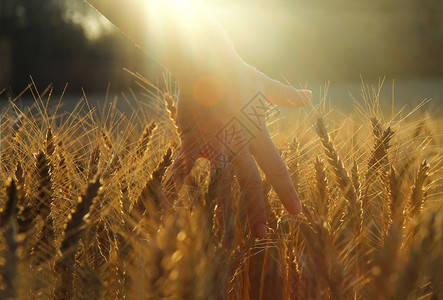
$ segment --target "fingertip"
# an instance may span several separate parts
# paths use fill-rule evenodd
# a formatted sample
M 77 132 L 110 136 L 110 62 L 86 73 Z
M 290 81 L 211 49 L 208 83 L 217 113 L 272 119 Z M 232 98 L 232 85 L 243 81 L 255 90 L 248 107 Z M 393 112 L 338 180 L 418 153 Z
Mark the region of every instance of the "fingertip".
M 257 238 L 263 238 L 265 237 L 267 233 L 267 229 L 265 223 L 259 222 L 252 226 L 251 231 L 252 235 Z
M 285 206 L 285 207 L 289 213 L 295 215 L 299 214 L 302 210 L 302 205 L 299 197 L 298 194 L 295 194 L 295 199 L 291 200 L 293 201 L 284 202 Z
M 307 96 L 311 98 L 312 98 L 312 91 L 310 90 L 304 89 L 302 90 L 306 95 Z
M 300 101 L 301 106 L 303 106 L 309 104 L 312 100 L 312 91 L 310 90 L 301 89 L 297 89 L 296 92 Z

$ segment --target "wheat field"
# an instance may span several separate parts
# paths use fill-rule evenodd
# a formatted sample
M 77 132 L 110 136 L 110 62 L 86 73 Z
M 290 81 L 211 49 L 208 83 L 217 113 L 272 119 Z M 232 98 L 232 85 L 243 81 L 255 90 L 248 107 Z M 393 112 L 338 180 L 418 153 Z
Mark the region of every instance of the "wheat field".
M 49 106 L 52 89 L 39 92 L 33 84 L 27 89 L 35 98 L 34 106 L 24 109 L 12 102 L 1 111 L 0 236 L 0 299 L 441 299 L 443 295 L 443 161 L 441 120 L 418 107 L 410 111 L 384 112 L 378 100 L 379 89 L 362 86 L 362 98 L 352 114 L 346 115 L 321 103 L 297 112 L 290 121 L 268 118 L 275 142 L 290 171 L 293 182 L 300 194 L 304 208 L 300 215 L 292 216 L 285 211 L 274 191 L 262 175 L 268 214 L 268 236 L 257 241 L 250 236 L 240 191 L 234 176 L 231 183 L 235 215 L 221 218 L 216 176 L 210 176 L 207 162 L 199 160 L 185 184 L 173 209 L 163 208 L 162 181 L 178 150 L 179 140 L 175 125 L 175 91 L 168 83 L 165 92 L 154 88 L 139 77 L 148 100 L 138 101 L 134 93 L 106 100 L 101 108 L 90 109 L 86 96 L 70 113 L 63 113 L 56 102 Z M 118 110 L 117 101 L 129 102 L 136 100 L 132 115 Z

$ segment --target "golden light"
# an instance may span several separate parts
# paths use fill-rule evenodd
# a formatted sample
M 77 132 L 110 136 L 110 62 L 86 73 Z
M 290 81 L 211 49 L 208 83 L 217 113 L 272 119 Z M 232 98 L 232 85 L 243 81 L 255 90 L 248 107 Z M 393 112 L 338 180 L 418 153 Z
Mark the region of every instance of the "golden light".
M 186 10 L 189 10 L 190 6 L 190 1 L 188 0 L 171 0 L 172 4 L 176 7 L 174 8 L 179 12 L 186 12 Z M 168 1 L 162 1 L 163 3 Z
M 156 1 L 145 1 L 145 8 L 148 12 L 151 17 L 157 18 L 166 15 L 166 14 L 171 16 L 174 15 L 174 18 L 181 19 L 186 17 L 188 21 L 192 21 L 192 19 L 188 19 L 191 17 L 196 4 L 191 0 L 158 0 Z
M 200 9 L 204 9 L 198 3 L 198 1 L 190 0 L 158 0 L 156 1 L 145 1 L 145 6 L 146 18 L 144 26 L 146 26 L 151 43 L 150 47 L 157 47 L 159 51 L 169 51 L 171 47 L 177 47 L 177 43 L 183 48 L 188 48 L 189 55 L 193 55 L 192 45 L 192 40 L 198 35 L 200 31 L 198 19 L 201 15 Z

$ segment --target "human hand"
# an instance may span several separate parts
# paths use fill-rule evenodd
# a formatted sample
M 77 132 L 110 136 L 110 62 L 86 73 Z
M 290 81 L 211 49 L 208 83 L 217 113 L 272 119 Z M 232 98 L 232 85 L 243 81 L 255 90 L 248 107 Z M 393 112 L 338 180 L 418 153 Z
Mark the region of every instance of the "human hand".
M 225 207 L 229 207 L 230 193 L 230 176 L 232 167 L 240 186 L 251 232 L 256 237 L 264 237 L 266 233 L 266 214 L 262 182 L 254 158 L 265 174 L 268 181 L 273 187 L 288 212 L 296 215 L 302 208 L 300 200 L 292 182 L 287 168 L 270 137 L 266 126 L 264 101 L 290 107 L 302 106 L 310 102 L 312 97 L 311 91 L 294 89 L 269 78 L 243 62 L 239 62 L 238 65 L 223 69 L 213 69 L 210 75 L 202 76 L 192 84 L 180 86 L 177 111 L 178 125 L 182 144 L 179 152 L 165 180 L 166 196 L 172 204 L 181 186 L 198 158 L 204 158 L 210 161 L 212 176 L 218 167 L 225 169 L 219 183 L 220 197 Z
M 140 47 L 170 71 L 177 81 L 180 89 L 177 115 L 181 141 L 181 148 L 165 180 L 166 195 L 172 204 L 184 180 L 200 156 L 211 161 L 211 173 L 222 165 L 226 166 L 220 189 L 225 202 L 230 201 L 227 189 L 231 166 L 234 171 L 241 188 L 251 230 L 254 236 L 263 237 L 266 233 L 266 216 L 262 183 L 254 158 L 265 174 L 268 181 L 273 187 L 288 212 L 295 214 L 301 211 L 300 199 L 292 183 L 287 169 L 272 141 L 266 127 L 263 101 L 260 97 L 260 92 L 270 103 L 291 107 L 302 106 L 310 102 L 312 94 L 309 90 L 297 90 L 273 80 L 243 62 L 236 52 L 227 34 L 220 24 L 200 0 L 191 0 L 181 3 L 174 0 L 155 1 L 135 0 L 86 0 L 98 10 Z

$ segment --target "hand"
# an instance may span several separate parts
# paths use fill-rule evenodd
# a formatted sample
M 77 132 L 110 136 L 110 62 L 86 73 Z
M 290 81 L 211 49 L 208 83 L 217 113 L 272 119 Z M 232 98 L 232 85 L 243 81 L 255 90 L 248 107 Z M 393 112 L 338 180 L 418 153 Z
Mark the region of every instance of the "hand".
M 273 187 L 288 212 L 296 215 L 302 208 L 300 200 L 291 180 L 289 173 L 270 137 L 265 124 L 265 111 L 263 94 L 268 102 L 291 107 L 297 107 L 309 103 L 312 97 L 311 91 L 294 89 L 269 78 L 243 62 L 239 61 L 238 64 L 224 69 L 219 68 L 212 70 L 211 74 L 203 76 L 190 85 L 181 85 L 178 100 L 177 114 L 180 137 L 182 142 L 180 150 L 165 180 L 166 197 L 173 202 L 186 177 L 190 172 L 198 158 L 204 158 L 210 161 L 212 176 L 218 168 L 224 168 L 224 172 L 219 181 L 222 201 L 229 208 L 230 194 L 230 176 L 232 167 L 242 191 L 242 198 L 246 207 L 249 224 L 252 234 L 257 237 L 266 236 L 266 214 L 262 183 L 254 158 L 265 174 L 268 181 Z
M 87 0 L 140 47 L 171 72 L 178 82 L 180 91 L 179 95 L 177 117 L 182 144 L 176 159 L 165 181 L 166 196 L 173 201 L 185 178 L 190 172 L 197 158 L 202 157 L 210 160 L 212 172 L 221 166 L 227 165 L 221 184 L 221 189 L 225 202 L 229 201 L 229 194 L 227 190 L 231 166 L 234 171 L 241 188 L 251 230 L 254 236 L 263 237 L 266 233 L 266 216 L 262 183 L 254 158 L 262 169 L 285 207 L 290 213 L 295 214 L 301 211 L 300 199 L 292 183 L 287 169 L 270 137 L 265 124 L 263 104 L 259 100 L 261 92 L 270 103 L 292 107 L 298 107 L 310 102 L 312 94 L 309 90 L 297 90 L 273 80 L 243 62 L 236 52 L 228 36 L 220 24 L 200 0 L 187 0 L 185 6 L 179 5 L 181 1 L 169 0 L 158 1 L 154 0 Z

